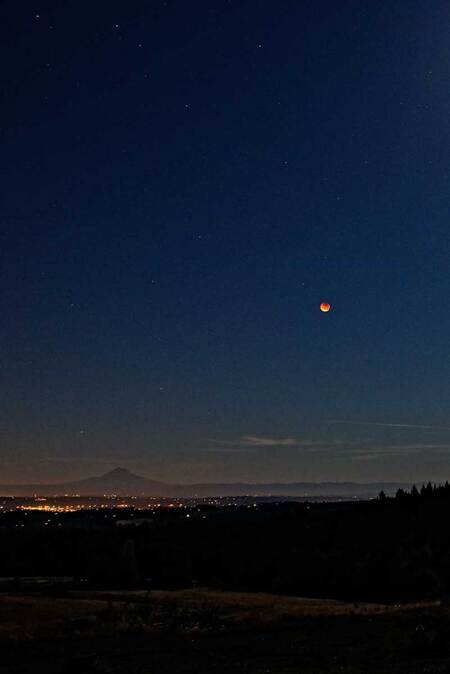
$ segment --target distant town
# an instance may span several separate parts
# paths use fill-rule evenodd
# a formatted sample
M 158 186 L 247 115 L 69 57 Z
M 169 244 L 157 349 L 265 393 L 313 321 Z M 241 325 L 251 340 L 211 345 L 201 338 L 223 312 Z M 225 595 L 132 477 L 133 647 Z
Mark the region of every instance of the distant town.
M 179 498 L 124 496 L 106 494 L 101 496 L 83 496 L 71 495 L 43 497 L 39 496 L 0 497 L 0 518 L 2 513 L 21 512 L 25 514 L 32 513 L 51 513 L 60 514 L 87 511 L 117 511 L 121 512 L 148 511 L 154 513 L 158 510 L 162 509 L 166 510 L 173 509 L 189 511 L 193 510 L 235 508 L 255 508 L 265 504 L 273 504 L 287 502 L 326 502 L 347 501 L 348 499 L 334 497 L 262 496 L 234 496 L 191 498 Z

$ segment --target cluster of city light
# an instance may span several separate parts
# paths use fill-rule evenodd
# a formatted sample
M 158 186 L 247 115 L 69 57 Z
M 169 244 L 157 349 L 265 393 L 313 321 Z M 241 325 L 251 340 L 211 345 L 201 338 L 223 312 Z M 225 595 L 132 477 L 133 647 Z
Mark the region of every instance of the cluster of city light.
M 58 513 L 71 512 L 78 511 L 87 507 L 85 506 L 59 505 L 19 505 L 16 510 L 29 511 L 52 512 Z
M 46 497 L 36 495 L 24 498 L 16 497 L 6 497 L 0 501 L 0 512 L 15 511 L 54 513 L 69 513 L 83 511 L 90 511 L 128 509 L 136 511 L 147 510 L 154 511 L 168 509 L 191 510 L 200 506 L 229 507 L 243 506 L 254 507 L 254 503 L 247 498 L 237 497 L 205 497 L 183 498 L 146 497 L 127 497 L 114 495 L 96 497 L 66 496 L 50 496 Z
M 24 511 L 57 512 L 76 512 L 83 510 L 119 509 L 128 509 L 131 507 L 136 510 L 146 510 L 154 508 L 163 508 L 167 507 L 172 508 L 176 507 L 181 508 L 186 508 L 187 506 L 183 504 L 167 503 L 151 503 L 139 506 L 132 506 L 128 503 L 114 503 L 114 505 L 102 503 L 86 503 L 81 501 L 80 503 L 74 504 L 47 503 L 43 504 L 41 503 L 25 504 L 16 505 L 14 509 Z M 42 501 L 46 499 L 38 499 Z
M 82 502 L 78 504 L 56 504 L 58 503 L 41 505 L 20 505 L 16 506 L 15 510 L 30 511 L 53 512 L 59 513 L 70 512 L 77 512 L 83 510 L 88 510 L 111 509 L 111 506 L 106 504 L 87 504 Z M 114 509 L 119 508 L 129 508 L 129 504 L 118 504 L 114 505 Z

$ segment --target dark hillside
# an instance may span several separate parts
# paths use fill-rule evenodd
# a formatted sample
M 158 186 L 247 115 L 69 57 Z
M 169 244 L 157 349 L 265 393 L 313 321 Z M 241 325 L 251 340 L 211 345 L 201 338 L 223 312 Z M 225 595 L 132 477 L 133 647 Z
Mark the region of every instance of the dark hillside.
M 104 510 L 85 513 L 49 514 L 14 512 L 1 515 L 0 577 L 34 576 L 64 576 L 83 579 L 92 586 L 172 588 L 200 585 L 235 590 L 264 591 L 296 595 L 372 601 L 392 601 L 447 596 L 450 591 L 450 534 L 445 524 L 450 516 L 450 488 L 430 488 L 420 494 L 400 492 L 396 498 L 383 498 L 366 502 L 310 504 L 299 503 L 261 504 L 255 507 L 168 509 L 138 514 L 140 525 L 133 524 L 133 510 L 120 513 L 122 526 L 117 526 L 114 513 L 110 518 Z

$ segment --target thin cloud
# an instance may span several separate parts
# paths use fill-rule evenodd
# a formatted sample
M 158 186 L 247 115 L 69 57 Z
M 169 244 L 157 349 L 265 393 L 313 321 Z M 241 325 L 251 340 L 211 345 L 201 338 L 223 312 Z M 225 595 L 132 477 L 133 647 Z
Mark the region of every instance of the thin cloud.
M 138 464 L 142 463 L 142 459 L 134 459 L 124 455 L 119 456 L 91 457 L 70 457 L 65 455 L 63 456 L 36 457 L 36 463 L 53 463 L 84 464 L 106 466 L 111 465 L 113 466 L 121 463 L 132 464 Z
M 254 447 L 265 447 L 288 446 L 293 446 L 297 445 L 299 441 L 294 438 L 274 438 L 254 436 L 244 436 L 241 440 L 242 444 Z
M 292 437 L 282 438 L 263 437 L 261 436 L 245 435 L 233 440 L 224 440 L 212 439 L 211 442 L 226 448 L 237 449 L 254 449 L 272 447 L 295 447 L 300 445 L 301 441 Z
M 415 443 L 403 445 L 401 444 L 393 445 L 368 447 L 362 448 L 351 453 L 352 457 L 358 460 L 375 460 L 379 458 L 393 457 L 424 456 L 435 456 L 448 457 L 450 453 L 450 445 L 446 444 Z
M 206 451 L 222 452 L 249 452 L 268 449 L 279 449 L 296 450 L 304 452 L 314 452 L 327 451 L 344 446 L 349 447 L 353 445 L 360 445 L 360 442 L 351 441 L 331 440 L 333 441 L 314 439 L 302 439 L 291 437 L 278 438 L 263 436 L 245 435 L 233 440 L 210 439 L 209 441 L 215 446 L 207 449 Z
M 440 431 L 450 431 L 450 427 L 443 426 L 412 424 L 394 423 L 378 422 L 354 421 L 332 420 L 328 420 L 328 424 L 360 426 L 369 426 L 389 428 L 402 429 L 408 430 L 409 429 L 418 429 Z

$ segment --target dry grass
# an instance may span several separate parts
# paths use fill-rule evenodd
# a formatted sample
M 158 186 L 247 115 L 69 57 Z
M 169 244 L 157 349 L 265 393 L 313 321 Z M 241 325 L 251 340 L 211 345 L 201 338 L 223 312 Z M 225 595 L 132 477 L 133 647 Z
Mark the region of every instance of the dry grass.
M 356 604 L 337 601 L 201 589 L 196 590 L 140 592 L 75 592 L 67 597 L 22 596 L 4 595 L 0 598 L 0 674 L 60 674 L 93 672 L 120 674 L 160 672 L 166 674 L 205 674 L 214 671 L 219 674 L 241 671 L 246 674 L 337 674 L 450 674 L 450 618 L 448 608 L 434 601 L 400 605 Z
M 171 601 L 178 602 L 186 606 L 193 607 L 212 605 L 219 609 L 236 611 L 238 614 L 242 612 L 259 612 L 270 615 L 276 619 L 283 615 L 295 617 L 326 615 L 337 615 L 359 614 L 364 615 L 384 613 L 393 613 L 426 609 L 439 606 L 440 602 L 434 601 L 428 601 L 397 604 L 365 603 L 344 602 L 336 600 L 273 595 L 268 593 L 230 592 L 206 588 L 172 591 L 154 591 L 150 593 L 141 591 L 113 592 L 101 592 L 78 594 L 79 597 L 118 601 L 143 601 L 149 597 L 155 601 Z
M 97 614 L 105 607 L 105 600 L 68 599 L 22 596 L 5 596 L 0 596 L 0 638 L 7 636 L 19 639 L 27 639 L 39 634 L 54 634 L 57 629 L 68 620 L 75 619 Z
M 143 592 L 139 591 L 95 592 L 72 593 L 68 598 L 51 598 L 39 596 L 0 596 L 0 636 L 13 635 L 17 638 L 26 638 L 36 634 L 54 634 L 60 626 L 83 618 L 99 616 L 113 606 L 118 611 L 131 604 L 139 605 L 145 602 L 155 607 L 172 605 L 184 610 L 201 611 L 213 610 L 225 614 L 236 623 L 244 621 L 268 624 L 285 620 L 293 620 L 312 616 L 364 616 L 413 612 L 420 610 L 432 609 L 439 606 L 439 602 L 425 602 L 406 604 L 390 605 L 363 603 L 356 604 L 331 600 L 279 596 L 261 593 L 228 592 L 201 588 L 193 590 Z

